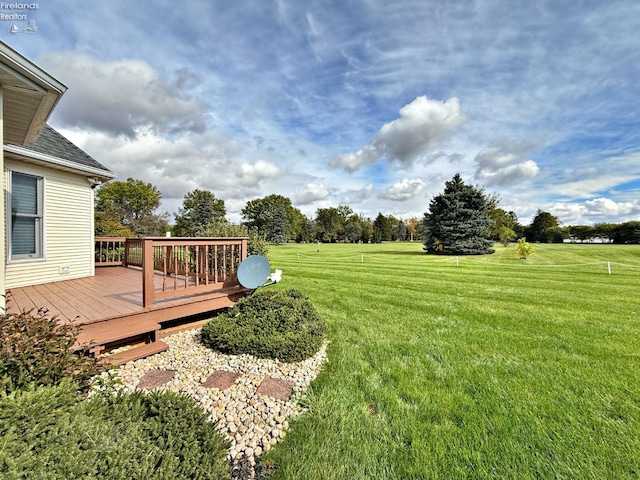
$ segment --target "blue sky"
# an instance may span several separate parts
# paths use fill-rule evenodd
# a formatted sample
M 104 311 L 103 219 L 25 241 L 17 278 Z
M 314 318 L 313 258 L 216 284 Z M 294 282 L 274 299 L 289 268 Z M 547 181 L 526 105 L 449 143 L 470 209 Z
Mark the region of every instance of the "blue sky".
M 400 218 L 422 217 L 430 200 L 455 173 L 501 197 L 501 208 L 514 211 L 524 225 L 529 223 L 538 208 L 553 213 L 566 225 L 640 220 L 640 2 L 633 0 L 590 1 L 385 1 L 199 0 L 136 2 L 109 0 L 101 1 L 38 1 L 38 9 L 0 12 L 24 15 L 16 20 L 0 20 L 0 38 L 69 87 L 48 122 L 124 180 L 129 176 L 155 184 L 163 194 L 163 209 L 176 213 L 186 193 L 197 188 L 210 190 L 225 202 L 230 220 L 237 221 L 246 201 L 274 193 L 287 196 L 304 213 L 313 217 L 317 208 L 347 204 L 356 212 L 373 218 L 380 212 Z M 31 20 L 36 32 L 22 32 Z M 15 22 L 19 33 L 9 32 Z

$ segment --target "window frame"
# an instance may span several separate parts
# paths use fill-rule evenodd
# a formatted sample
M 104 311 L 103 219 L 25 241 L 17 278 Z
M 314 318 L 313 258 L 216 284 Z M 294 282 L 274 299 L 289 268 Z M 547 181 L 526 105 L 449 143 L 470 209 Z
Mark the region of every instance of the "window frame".
M 44 216 L 45 208 L 44 202 L 45 180 L 43 176 L 19 170 L 11 169 L 7 169 L 6 174 L 9 183 L 5 200 L 6 204 L 6 234 L 7 256 L 7 264 L 12 263 L 39 261 L 45 260 L 45 237 L 44 232 L 45 220 Z M 36 214 L 22 214 L 18 216 L 35 219 L 35 253 L 31 254 L 13 254 L 13 225 L 12 198 L 14 175 L 19 175 L 36 179 Z

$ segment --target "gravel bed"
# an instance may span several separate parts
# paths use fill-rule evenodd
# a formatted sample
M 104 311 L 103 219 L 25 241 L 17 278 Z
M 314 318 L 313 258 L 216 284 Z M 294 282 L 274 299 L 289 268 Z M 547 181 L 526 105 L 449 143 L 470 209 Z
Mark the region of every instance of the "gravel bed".
M 261 454 L 268 451 L 284 437 L 289 427 L 289 419 L 305 411 L 299 401 L 312 380 L 316 378 L 327 358 L 326 353 L 328 342 L 324 343 L 316 355 L 304 361 L 295 363 L 285 363 L 274 360 L 260 359 L 250 355 L 224 355 L 211 350 L 200 343 L 200 329 L 180 332 L 162 339 L 170 346 L 169 350 L 149 357 L 131 362 L 110 371 L 120 382 L 115 388 L 130 392 L 137 388 L 141 378 L 148 372 L 160 370 L 174 370 L 176 374 L 164 384 L 156 388 L 190 395 L 200 403 L 209 414 L 209 420 L 218 422 L 218 430 L 232 441 L 228 458 L 233 467 L 252 470 Z M 283 400 L 257 391 L 265 379 L 269 382 L 284 380 L 292 391 L 290 398 Z M 213 376 L 217 372 L 232 372 L 238 375 L 232 385 L 225 389 L 203 386 Z M 111 373 L 105 372 L 101 375 L 106 379 Z M 252 471 L 246 478 L 254 476 Z

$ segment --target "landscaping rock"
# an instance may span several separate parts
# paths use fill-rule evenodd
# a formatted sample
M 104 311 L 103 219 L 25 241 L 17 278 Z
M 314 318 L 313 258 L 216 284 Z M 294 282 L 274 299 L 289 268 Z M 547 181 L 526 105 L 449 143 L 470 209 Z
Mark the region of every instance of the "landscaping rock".
M 261 395 L 267 395 L 280 400 L 285 401 L 289 400 L 294 386 L 294 383 L 290 381 L 274 378 L 267 376 L 260 384 L 256 392 Z
M 122 383 L 113 385 L 115 390 L 122 389 L 127 392 L 140 388 L 148 390 L 155 388 L 188 394 L 198 401 L 209 414 L 209 420 L 218 422 L 217 429 L 231 440 L 231 446 L 228 457 L 236 475 L 240 472 L 249 475 L 241 478 L 253 478 L 257 458 L 284 437 L 289 426 L 288 420 L 306 410 L 297 402 L 326 361 L 326 341 L 315 356 L 303 361 L 289 364 L 269 359 L 259 359 L 250 355 L 224 355 L 211 350 L 200 343 L 200 329 L 181 332 L 163 339 L 170 347 L 168 351 L 123 365 L 117 370 L 112 370 Z M 106 371 L 102 377 L 109 377 Z
M 137 385 L 138 388 L 146 390 L 151 390 L 155 388 L 159 387 L 165 384 L 174 378 L 177 371 L 175 370 L 169 370 L 153 369 L 144 373 L 140 379 Z

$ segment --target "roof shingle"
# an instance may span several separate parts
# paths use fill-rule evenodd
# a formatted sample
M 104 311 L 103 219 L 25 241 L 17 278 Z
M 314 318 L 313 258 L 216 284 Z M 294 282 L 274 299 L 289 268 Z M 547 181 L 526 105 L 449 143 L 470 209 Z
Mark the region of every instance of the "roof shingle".
M 36 141 L 32 144 L 23 146 L 25 149 L 59 158 L 81 165 L 99 169 L 111 173 L 108 169 L 51 127 L 45 123 Z

